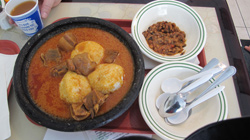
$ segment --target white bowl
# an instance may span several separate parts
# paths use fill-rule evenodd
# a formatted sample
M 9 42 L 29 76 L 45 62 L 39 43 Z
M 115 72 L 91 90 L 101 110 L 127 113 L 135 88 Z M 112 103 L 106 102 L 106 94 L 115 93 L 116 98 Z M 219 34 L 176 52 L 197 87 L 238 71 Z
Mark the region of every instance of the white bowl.
M 133 19 L 131 27 L 133 37 L 139 46 L 142 52 L 148 57 L 152 59 L 161 63 L 172 61 L 188 61 L 192 60 L 201 52 L 204 47 L 206 40 L 206 29 L 202 19 L 196 11 L 189 6 L 181 2 L 176 1 L 172 0 L 158 0 L 149 3 L 142 7 L 136 14 Z M 182 55 L 178 54 L 171 56 L 162 55 L 153 51 L 148 45 L 142 33 L 142 32 L 147 30 L 149 26 L 150 26 L 160 21 L 166 21 L 175 23 L 180 29 L 186 33 L 186 47 L 184 47 L 185 52 L 186 53 Z
M 184 79 L 199 72 L 203 68 L 195 64 L 189 62 L 179 61 L 178 62 L 174 61 L 175 62 L 164 63 L 157 66 L 150 71 L 146 76 L 139 95 L 139 107 L 143 118 L 152 131 L 159 136 L 164 139 L 183 139 L 185 138 L 198 129 L 208 124 L 227 119 L 228 107 L 226 97 L 224 91 L 223 91 L 217 95 L 193 108 L 191 116 L 183 123 L 178 125 L 174 125 L 172 126 L 167 124 L 164 119 L 160 116 L 156 107 L 156 100 L 162 93 L 160 86 L 164 79 L 171 77 L 176 77 L 180 79 Z M 188 100 L 191 100 L 198 95 L 208 87 L 215 80 L 213 79 L 201 86 L 196 90 L 190 94 L 190 98 L 188 95 Z

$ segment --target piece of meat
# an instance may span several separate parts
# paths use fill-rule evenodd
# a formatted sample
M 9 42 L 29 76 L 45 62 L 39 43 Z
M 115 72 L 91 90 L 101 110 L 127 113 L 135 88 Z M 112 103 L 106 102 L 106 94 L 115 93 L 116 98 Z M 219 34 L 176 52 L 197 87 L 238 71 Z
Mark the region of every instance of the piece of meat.
M 76 65 L 75 67 L 74 63 L 72 59 L 67 59 L 66 64 L 67 62 L 67 68 L 72 71 L 76 71 Z
M 90 93 L 83 98 L 82 103 L 72 104 L 70 110 L 71 108 L 71 114 L 74 119 L 79 121 L 80 120 L 86 119 L 90 114 L 91 118 L 95 118 L 94 117 L 98 112 L 100 107 L 106 100 L 108 96 L 108 94 L 104 94 L 100 92 L 93 90 Z
M 96 62 L 90 60 L 88 56 L 88 53 L 77 54 L 74 58 L 70 59 L 72 60 L 67 60 L 68 69 L 82 75 L 86 76 L 94 70 L 97 64 L 96 63 Z
M 113 63 L 118 55 L 119 55 L 119 51 L 111 50 L 105 50 L 104 61 L 104 63 Z
M 91 116 L 92 119 L 95 115 L 95 113 L 93 109 L 94 105 L 96 104 L 94 100 L 93 99 L 95 95 L 94 96 L 93 92 L 90 93 L 86 96 L 85 97 L 83 100 L 83 104 L 86 109 L 87 110 L 88 110 Z
M 58 48 L 59 48 L 64 51 L 69 52 L 67 51 L 72 51 L 76 45 L 77 44 L 77 40 L 75 36 L 71 33 L 65 33 L 63 37 L 61 38 L 60 39 L 58 43 Z
M 78 121 L 80 121 L 86 119 L 90 114 L 84 107 L 82 103 L 75 103 L 70 105 L 70 109 L 71 115 L 73 118 L 74 119 Z
M 100 106 L 104 103 L 108 96 L 108 94 L 105 94 L 105 95 L 102 93 L 95 90 L 94 90 L 86 96 L 85 97 L 83 100 L 83 104 L 85 107 L 85 108 L 90 112 L 91 116 L 92 119 L 95 115 L 96 114 L 98 113 Z
M 68 70 L 67 64 L 68 63 L 64 62 L 51 68 L 50 71 L 51 76 L 55 77 L 59 76 L 63 76 L 65 73 L 66 75 L 66 73 Z
M 58 76 L 62 76 L 69 70 L 85 76 L 86 76 L 94 70 L 96 66 L 96 63 L 92 61 L 88 58 L 88 53 L 85 53 L 77 55 L 73 58 L 72 59 L 68 59 L 67 61 L 55 66 L 50 69 L 50 72 L 51 76 L 57 77 Z
M 53 61 L 57 63 L 61 61 L 61 55 L 59 50 L 57 49 L 50 49 L 44 54 L 45 53 L 41 53 L 41 58 L 44 65 L 44 66 L 48 66 L 46 65 L 51 61 Z
M 93 97 L 93 103 L 94 105 L 92 109 L 93 109 L 95 114 L 97 114 L 101 105 L 105 102 L 109 95 L 108 94 L 104 94 L 100 92 L 94 90 L 95 93 Z

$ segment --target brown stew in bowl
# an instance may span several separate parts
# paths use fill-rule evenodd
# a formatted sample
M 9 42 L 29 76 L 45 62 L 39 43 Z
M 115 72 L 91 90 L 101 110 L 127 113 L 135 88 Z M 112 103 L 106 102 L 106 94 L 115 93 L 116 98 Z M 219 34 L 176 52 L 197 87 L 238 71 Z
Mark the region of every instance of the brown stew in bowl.
M 99 110 L 96 116 L 101 115 L 109 111 L 119 103 L 129 90 L 132 84 L 134 77 L 134 66 L 133 59 L 128 49 L 115 37 L 111 34 L 105 31 L 93 28 L 75 28 L 69 30 L 64 33 L 59 34 L 50 39 L 40 47 L 36 53 L 33 57 L 31 61 L 28 73 L 28 85 L 31 96 L 35 103 L 45 112 L 50 115 L 63 119 L 72 119 L 70 108 L 70 104 L 64 101 L 60 98 L 59 85 L 64 75 L 55 76 L 51 75 L 51 69 L 57 65 L 62 63 L 70 59 L 71 55 L 71 51 L 60 51 L 61 58 L 57 61 L 48 61 L 45 65 L 41 59 L 41 54 L 45 54 L 51 49 L 57 49 L 59 40 L 67 33 L 71 33 L 75 36 L 78 43 L 85 41 L 93 41 L 99 44 L 106 50 L 112 50 L 120 52 L 112 63 L 120 65 L 124 70 L 123 84 L 120 88 L 109 94 L 109 95 L 105 102 L 101 105 Z M 100 63 L 101 64 L 105 63 L 103 59 Z
M 183 49 L 186 45 L 186 36 L 185 32 L 180 30 L 178 26 L 174 23 L 165 21 L 161 21 L 163 22 L 158 22 L 150 26 L 147 30 L 142 33 L 144 36 L 150 48 L 156 52 L 163 55 L 170 55 L 168 56 L 174 55 L 180 53 L 181 55 L 185 53 L 184 49 Z

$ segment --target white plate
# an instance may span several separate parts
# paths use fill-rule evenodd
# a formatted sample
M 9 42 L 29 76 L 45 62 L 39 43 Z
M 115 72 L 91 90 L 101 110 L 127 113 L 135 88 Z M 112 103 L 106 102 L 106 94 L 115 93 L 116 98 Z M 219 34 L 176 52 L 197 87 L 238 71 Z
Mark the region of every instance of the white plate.
M 201 18 L 196 11 L 187 5 L 181 2 L 170 0 L 160 0 L 154 1 L 149 3 L 144 6 L 138 11 L 133 19 L 131 27 L 132 35 L 135 40 L 143 53 L 148 57 L 158 62 L 162 63 L 172 61 L 188 61 L 193 59 L 201 52 L 204 47 L 206 40 L 206 29 L 204 24 Z M 149 26 L 150 26 L 160 21 L 174 22 L 180 29 L 186 33 L 186 47 L 184 47 L 185 53 L 184 55 L 177 54 L 173 56 L 167 56 L 157 53 L 150 49 L 142 33 L 142 32 L 147 30 Z
M 154 132 L 159 136 L 164 139 L 183 139 L 198 129 L 208 124 L 226 119 L 227 117 L 228 109 L 227 102 L 224 91 L 220 93 L 216 96 L 197 106 L 192 109 L 192 114 L 187 121 L 179 125 L 171 126 L 165 123 L 164 119 L 159 115 L 158 110 L 155 103 L 157 98 L 162 92 L 160 86 L 163 80 L 169 77 L 176 77 L 180 79 L 183 79 L 192 75 L 199 72 L 202 68 L 195 64 L 187 62 L 171 62 L 165 63 L 159 65 L 150 71 L 146 76 L 142 87 L 139 96 L 139 105 L 141 113 L 145 121 L 150 128 Z M 200 87 L 191 94 L 190 99 L 193 98 L 200 93 L 211 84 L 214 80 L 214 78 Z

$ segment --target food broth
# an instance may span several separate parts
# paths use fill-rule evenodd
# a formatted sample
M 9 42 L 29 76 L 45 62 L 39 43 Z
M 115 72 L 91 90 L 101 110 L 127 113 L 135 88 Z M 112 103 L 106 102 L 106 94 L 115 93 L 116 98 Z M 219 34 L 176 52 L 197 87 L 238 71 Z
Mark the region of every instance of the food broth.
M 32 1 L 27 1 L 22 3 L 21 3 L 14 8 L 13 9 L 10 14 L 13 16 L 15 16 L 23 14 L 27 12 L 33 8 L 36 4 L 36 2 Z
M 66 33 L 60 33 L 49 40 L 40 47 L 32 59 L 29 69 L 28 74 L 28 80 L 29 90 L 32 97 L 37 105 L 43 110 L 47 113 L 53 116 L 63 119 L 71 119 L 70 106 L 60 98 L 59 88 L 59 84 L 63 77 L 52 77 L 50 74 L 50 69 L 55 66 L 55 62 L 47 63 L 49 64 L 45 67 L 41 60 L 41 53 L 46 53 L 50 49 L 55 49 L 60 39 Z M 129 51 L 123 43 L 113 35 L 105 31 L 93 28 L 74 28 L 76 29 L 71 29 L 65 32 L 68 32 L 74 34 L 79 42 L 86 41 L 94 41 L 101 45 L 104 49 L 111 50 L 119 51 L 119 54 L 114 63 L 119 65 L 123 67 L 125 74 L 123 86 L 117 90 L 110 94 L 105 103 L 101 106 L 99 111 L 97 115 L 101 115 L 107 112 L 116 106 L 123 98 L 130 89 L 134 78 L 134 71 L 133 58 Z M 70 58 L 71 52 L 62 52 L 62 61 L 65 61 Z

